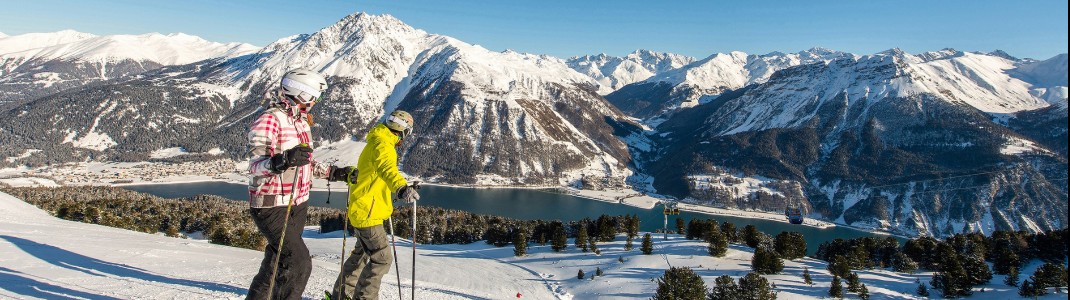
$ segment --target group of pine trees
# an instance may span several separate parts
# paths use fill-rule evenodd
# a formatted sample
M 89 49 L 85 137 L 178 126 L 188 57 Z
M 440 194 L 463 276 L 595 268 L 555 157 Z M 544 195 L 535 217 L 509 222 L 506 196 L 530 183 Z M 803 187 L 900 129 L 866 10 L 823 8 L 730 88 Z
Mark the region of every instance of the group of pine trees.
M 1019 286 L 1019 270 L 1028 261 L 1035 259 L 1048 262 L 1021 284 L 1020 293 L 1024 296 L 1044 295 L 1047 288 L 1066 285 L 1066 269 L 1064 265 L 1067 255 L 1067 229 L 1032 234 L 1024 232 L 998 231 L 989 236 L 978 233 L 959 234 L 940 240 L 930 237 L 924 237 L 908 240 L 901 248 L 897 239 L 867 237 L 848 240 L 838 239 L 824 243 L 819 247 L 814 257 L 828 262 L 827 268 L 834 277 L 834 285 L 841 278 L 849 280 L 856 276 L 853 270 L 890 268 L 897 272 L 912 273 L 918 270 L 935 272 L 927 286 L 920 282 L 916 292 L 921 296 L 928 296 L 930 287 L 939 291 L 943 297 L 951 298 L 971 295 L 975 286 L 988 283 L 994 274 L 1007 275 L 1004 283 L 1013 286 Z M 840 292 L 834 286 L 828 293 L 835 298 Z
M 690 268 L 684 267 L 673 267 L 665 271 L 662 277 L 657 279 L 657 286 L 653 299 L 657 300 L 666 299 L 695 299 L 726 300 L 743 299 L 766 300 L 776 299 L 777 295 L 775 291 L 776 285 L 756 273 L 750 273 L 736 280 L 726 274 L 716 278 L 713 288 L 708 288 L 702 278 Z
M 474 214 L 465 211 L 421 206 L 417 208 L 418 221 L 415 240 L 419 243 L 428 244 L 467 244 L 480 241 L 499 247 L 523 244 L 521 253 L 526 252 L 527 245 L 518 241 L 543 245 L 550 243 L 554 252 L 566 250 L 569 238 L 575 238 L 574 245 L 585 252 L 597 250 L 597 243 L 614 241 L 618 234 L 625 233 L 630 243 L 638 233 L 640 220 L 638 216 L 632 215 L 616 216 L 602 215 L 596 219 L 585 218 L 577 221 L 564 222 L 556 220 L 519 220 L 496 216 Z M 405 206 L 394 209 L 393 220 L 395 228 L 412 228 L 412 207 Z M 344 216 L 340 212 L 336 215 L 320 217 L 321 232 L 328 232 L 343 229 Z M 411 230 L 398 230 L 397 235 L 402 238 L 413 238 Z
M 210 195 L 200 195 L 188 198 L 166 199 L 147 194 L 114 187 L 83 186 L 79 187 L 3 188 L 3 191 L 47 211 L 58 218 L 149 233 L 160 232 L 172 237 L 178 237 L 199 234 L 216 244 L 260 250 L 266 246 L 266 241 L 252 222 L 247 203 Z M 313 221 L 325 216 L 340 213 L 337 209 L 309 207 L 307 225 L 314 225 Z
M 691 220 L 686 227 L 686 239 L 703 239 L 707 244 L 707 251 L 711 256 L 722 257 L 727 253 L 728 243 L 741 243 L 756 249 L 752 258 L 752 270 L 760 274 L 776 274 L 783 270 L 783 259 L 794 260 L 805 256 L 807 247 L 805 239 L 801 233 L 795 232 L 782 232 L 774 238 L 760 231 L 754 225 L 748 225 L 741 229 L 737 230 L 734 224 L 727 222 L 721 223 L 707 218 L 706 220 Z

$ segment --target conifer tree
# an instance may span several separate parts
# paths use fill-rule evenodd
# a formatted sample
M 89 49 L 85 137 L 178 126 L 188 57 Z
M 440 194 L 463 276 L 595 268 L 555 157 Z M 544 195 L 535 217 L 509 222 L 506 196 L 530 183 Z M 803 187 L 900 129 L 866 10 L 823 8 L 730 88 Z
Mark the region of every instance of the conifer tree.
M 893 270 L 897 272 L 908 273 L 912 273 L 916 271 L 918 267 L 917 263 L 915 262 L 908 256 L 902 252 L 897 252 L 893 255 L 892 262 L 892 266 Z
M 723 275 L 715 279 L 715 286 L 712 288 L 707 296 L 707 299 L 712 300 L 735 300 L 741 298 L 739 288 L 734 279 L 727 275 Z
M 574 243 L 576 247 L 581 249 L 582 252 L 587 252 L 589 251 L 587 242 L 589 237 L 588 236 L 587 228 L 586 223 L 581 223 L 579 226 L 576 238 L 575 237 Z
M 719 230 L 715 230 L 708 233 L 707 248 L 708 252 L 711 256 L 718 257 L 723 257 L 727 252 L 728 246 L 727 239 L 721 234 Z
M 1067 285 L 1066 268 L 1060 263 L 1058 264 L 1047 262 L 1039 268 L 1030 276 L 1029 280 L 1032 281 L 1033 288 L 1037 290 L 1040 295 L 1046 295 L 1047 293 L 1046 289 L 1050 287 L 1061 287 Z
M 627 224 L 626 229 L 628 233 L 628 236 L 633 238 L 638 236 L 640 225 L 640 220 L 637 214 L 634 214 L 630 217 L 626 217 Z
M 843 290 L 842 285 L 840 279 L 837 275 L 833 275 L 833 277 L 828 293 L 829 296 L 835 298 L 843 298 Z
M 1020 266 L 1021 261 L 1019 255 L 1012 249 L 1008 246 L 1002 246 L 1004 247 L 997 246 L 994 250 L 991 258 L 993 263 L 992 268 L 995 274 L 1009 274 L 1010 270 L 1012 267 L 1016 268 Z
M 798 232 L 782 232 L 776 236 L 774 240 L 775 250 L 783 259 L 792 260 L 806 256 L 806 242 L 803 235 Z
M 868 300 L 870 297 L 868 289 L 865 284 L 861 284 L 858 294 L 859 298 L 863 300 Z
M 972 287 L 973 286 L 985 284 L 991 280 L 993 275 L 987 264 L 982 257 L 975 255 L 969 255 L 962 260 L 962 265 L 966 275 L 966 284 Z
M 1029 279 L 1025 279 L 1021 284 L 1018 291 L 1018 294 L 1023 297 L 1032 298 L 1036 298 L 1044 294 L 1043 289 L 1038 289 Z
M 595 276 L 603 276 L 604 274 L 602 270 L 602 269 L 599 268 L 601 267 L 596 267 L 596 271 Z
M 612 242 L 615 238 L 617 232 L 614 219 L 607 215 L 603 214 L 598 218 L 596 222 L 597 234 L 598 241 L 607 242 Z
M 176 226 L 176 225 L 172 223 L 167 226 L 165 234 L 169 237 L 178 237 L 180 236 L 178 226 Z
M 630 236 L 627 236 L 624 248 L 627 251 L 629 251 L 633 249 L 634 248 L 633 243 L 633 237 L 629 235 Z
M 526 253 L 527 244 L 528 244 L 526 231 L 522 230 L 518 230 L 520 231 L 515 235 L 514 244 L 514 255 L 519 257 L 520 256 L 524 256 Z
M 618 256 L 618 262 L 620 263 L 624 263 L 625 261 L 622 256 Z
M 761 241 L 761 232 L 757 230 L 757 228 L 753 225 L 746 225 L 743 230 L 744 233 L 743 238 L 747 246 L 753 248 L 757 248 L 757 247 Z
M 685 223 L 682 218 L 677 217 L 675 221 L 676 226 L 677 230 L 677 234 L 685 234 Z
M 783 263 L 777 253 L 764 247 L 758 247 L 755 251 L 752 257 L 752 271 L 762 274 L 776 274 L 783 270 Z
M 706 287 L 702 278 L 689 268 L 683 267 L 672 267 L 668 270 L 666 270 L 663 276 L 657 280 L 657 286 L 654 297 L 652 299 L 656 300 L 679 299 L 704 299 L 706 295 Z
M 920 282 L 916 290 L 917 295 L 921 296 L 922 297 L 928 297 L 929 295 L 928 289 L 925 284 L 922 284 Z
M 848 292 L 854 293 L 858 293 L 860 290 L 861 285 L 859 280 L 859 276 L 855 272 L 851 272 L 846 278 L 847 282 L 847 288 Z
M 808 269 L 809 268 L 804 268 L 804 271 L 802 275 L 804 283 L 810 286 L 813 286 L 813 283 L 811 275 Z
M 582 270 L 582 269 L 578 271 L 577 276 L 578 279 L 583 279 L 585 278 L 585 274 Z
M 692 219 L 687 223 L 686 230 L 686 234 L 685 238 L 689 240 L 693 240 L 700 237 L 703 232 L 702 226 L 699 224 L 702 222 L 694 219 Z
M 959 256 L 948 244 L 940 244 L 938 250 L 943 258 L 943 262 L 941 262 L 939 276 L 934 276 L 934 287 L 940 288 L 943 296 L 948 298 L 962 296 L 967 296 L 972 294 L 969 274 L 967 274 L 963 266 Z
M 539 245 L 541 246 L 545 246 L 547 242 L 546 234 L 545 232 L 541 232 L 539 235 L 538 240 Z
M 739 288 L 741 299 L 771 300 L 776 298 L 776 294 L 772 289 L 776 286 L 772 284 L 765 278 L 756 273 L 748 273 L 747 275 L 739 279 Z
M 652 254 L 653 250 L 653 246 L 650 233 L 649 233 L 644 234 L 644 235 L 641 247 L 641 252 L 642 250 L 643 254 L 648 255 Z
M 1019 278 L 1018 268 L 1016 267 L 1010 267 L 1009 271 L 1005 278 L 1004 283 L 1009 286 L 1013 286 L 1017 287 L 1018 286 Z
M 553 238 L 552 242 L 551 247 L 554 252 L 560 252 L 567 247 L 567 236 L 564 231 L 561 227 L 554 228 Z
M 588 242 L 588 247 L 590 251 L 596 254 L 601 254 L 601 253 L 597 246 L 596 239 L 596 238 L 592 236 L 593 237 L 589 237 Z
M 725 236 L 729 243 L 738 244 L 742 241 L 741 240 L 738 234 L 736 226 L 732 223 L 726 221 L 721 224 L 721 231 Z

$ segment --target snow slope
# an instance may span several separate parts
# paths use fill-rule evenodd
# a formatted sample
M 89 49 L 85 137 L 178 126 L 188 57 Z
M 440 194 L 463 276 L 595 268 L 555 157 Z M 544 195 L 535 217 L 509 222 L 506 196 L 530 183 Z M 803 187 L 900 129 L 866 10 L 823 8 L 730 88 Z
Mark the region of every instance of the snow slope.
M 205 241 L 173 238 L 57 219 L 11 196 L 0 193 L 0 251 L 6 254 L 0 259 L 0 298 L 21 298 L 128 299 L 147 297 L 173 299 L 242 299 L 262 257 L 262 252 L 210 244 Z M 469 251 L 448 249 L 426 250 L 421 247 L 419 262 L 420 273 L 417 279 L 417 299 L 438 299 L 509 298 L 519 292 L 534 299 L 551 299 L 555 297 L 539 275 L 515 266 L 472 256 Z M 321 299 L 322 292 L 330 287 L 339 267 L 340 232 L 321 235 L 314 226 L 305 230 L 305 238 L 313 255 L 313 273 L 305 293 L 305 298 Z M 395 274 L 388 274 L 380 295 L 383 299 L 398 299 Z M 411 258 L 410 244 L 404 243 L 398 246 L 403 268 L 411 267 L 404 258 Z M 403 270 L 404 295 L 409 293 L 409 270 Z
M 45 60 L 77 60 L 89 62 L 119 61 L 127 59 L 137 61 L 150 61 L 165 65 L 186 64 L 214 57 L 230 57 L 250 53 L 259 49 L 259 47 L 243 43 L 226 43 L 210 42 L 199 37 L 180 33 L 165 34 L 151 33 L 136 35 L 118 35 L 100 36 L 67 30 L 53 33 L 33 33 L 8 37 L 0 39 L 0 54 L 4 59 Z
M 0 249 L 5 255 L 0 258 L 0 298 L 128 299 L 145 297 L 187 299 L 241 299 L 262 257 L 260 252 L 210 244 L 205 241 L 173 238 L 56 219 L 44 212 L 6 194 L 0 193 Z M 418 250 L 417 299 L 513 299 L 519 293 L 523 299 L 630 299 L 651 297 L 656 286 L 652 279 L 657 278 L 670 266 L 691 266 L 709 286 L 717 276 L 728 275 L 739 278 L 750 271 L 751 249 L 743 246 L 731 246 L 726 257 L 713 258 L 706 255 L 704 244 L 670 235 L 669 240 L 655 239 L 655 255 L 642 255 L 639 250 L 623 251 L 623 239 L 598 245 L 603 254 L 582 253 L 572 247 L 561 253 L 552 253 L 548 246 L 531 245 L 527 256 L 514 258 L 511 247 L 498 248 L 480 243 L 465 245 L 420 245 Z M 783 274 L 765 276 L 777 285 L 778 299 L 817 299 L 825 296 L 831 279 L 823 262 L 807 259 L 786 262 Z M 316 227 L 307 227 L 303 236 L 313 255 L 313 273 L 305 293 L 305 299 L 319 299 L 338 273 L 340 233 L 319 234 Z M 923 273 L 912 275 L 873 270 L 858 272 L 874 299 L 914 299 L 915 278 L 927 282 L 931 274 Z M 411 244 L 402 240 L 398 246 L 403 291 L 402 296 L 410 297 Z M 1002 285 L 1002 276 L 996 275 L 978 296 L 982 298 L 1016 297 L 1016 289 Z M 386 274 L 380 294 L 383 299 L 398 299 L 395 274 Z M 809 268 L 816 286 L 810 287 L 801 282 L 802 268 Z M 578 270 L 593 276 L 596 267 L 605 271 L 604 276 L 580 280 L 575 277 Z M 1049 295 L 1046 299 L 1064 299 L 1064 295 Z M 1022 274 L 1031 273 L 1036 266 L 1030 266 Z
M 51 33 L 30 33 L 12 36 L 0 36 L 0 54 L 4 54 L 45 47 L 80 41 L 91 38 L 96 37 L 96 35 L 69 30 L 65 30 Z

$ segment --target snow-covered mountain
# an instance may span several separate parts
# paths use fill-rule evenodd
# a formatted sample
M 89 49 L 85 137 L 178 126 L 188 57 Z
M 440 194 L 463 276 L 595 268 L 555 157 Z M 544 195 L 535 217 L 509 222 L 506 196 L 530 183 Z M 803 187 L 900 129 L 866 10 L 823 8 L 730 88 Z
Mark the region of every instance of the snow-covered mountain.
M 3 58 L 10 60 L 21 59 L 25 61 L 38 60 L 77 60 L 91 62 L 120 61 L 124 60 L 151 61 L 164 65 L 173 65 L 186 64 L 210 58 L 237 56 L 258 50 L 259 47 L 242 43 L 220 43 L 207 41 L 199 37 L 180 33 L 167 34 L 153 33 L 138 35 L 119 35 L 99 36 L 67 30 L 53 33 L 35 33 L 10 37 L 0 40 Z M 9 71 L 19 65 L 5 65 L 5 71 Z
M 728 90 L 735 90 L 751 84 L 764 82 L 777 70 L 799 65 L 832 60 L 844 57 L 853 57 L 852 54 L 817 48 L 788 54 L 776 52 L 763 55 L 749 55 L 743 52 L 719 53 L 679 68 L 664 72 L 645 80 L 627 85 L 606 96 L 609 101 L 628 114 L 641 118 L 648 118 L 664 115 L 681 108 L 688 108 L 705 102 Z
M 64 121 L 59 127 L 29 128 L 30 132 L 17 132 L 18 140 L 66 154 L 78 161 L 86 156 L 141 160 L 151 151 L 178 146 L 196 153 L 219 147 L 232 157 L 243 156 L 245 131 L 262 107 L 265 93 L 274 88 L 283 72 L 294 67 L 312 68 L 328 75 L 331 86 L 316 112 L 315 138 L 321 143 L 360 138 L 386 112 L 399 108 L 412 112 L 417 121 L 413 142 L 404 145 L 404 171 L 431 180 L 453 183 L 520 184 L 574 184 L 584 175 L 619 183 L 629 174 L 627 147 L 612 134 L 624 116 L 596 93 L 598 85 L 590 78 L 571 69 L 559 58 L 510 52 L 494 52 L 444 36 L 432 35 L 411 27 L 390 16 L 373 16 L 359 12 L 315 33 L 281 39 L 250 55 L 208 60 L 189 65 L 161 68 L 155 75 L 124 82 L 44 98 L 6 113 L 14 118 L 39 118 L 53 122 Z M 83 116 L 58 116 L 48 111 L 57 108 L 94 112 Z M 160 137 L 148 141 L 145 136 Z
M 198 37 L 179 33 L 166 35 L 155 33 L 136 35 L 120 35 L 100 36 L 68 30 L 51 33 L 32 33 L 0 38 L 0 107 L 20 104 L 25 101 L 55 93 L 69 88 L 82 86 L 112 79 L 120 79 L 165 66 L 187 64 L 207 59 L 235 57 L 253 52 L 259 48 L 248 44 L 211 42 Z
M 676 54 L 655 52 L 647 50 L 637 50 L 623 57 L 618 57 L 602 54 L 573 57 L 567 60 L 568 65 L 573 69 L 595 79 L 599 85 L 599 93 L 605 95 L 631 83 L 638 82 L 668 71 L 682 67 L 695 61 L 693 57 Z
M 664 174 L 653 182 L 658 190 L 702 202 L 777 211 L 788 205 L 801 205 L 817 216 L 845 224 L 882 229 L 910 235 L 927 234 L 942 236 L 967 230 L 972 231 L 1057 229 L 1067 225 L 1066 152 L 1066 110 L 1039 96 L 1033 84 L 1017 78 L 1019 63 L 999 56 L 947 50 L 911 55 L 895 49 L 873 55 L 850 57 L 792 67 L 775 72 L 767 81 L 730 92 L 695 108 L 679 112 L 657 129 L 665 137 L 656 141 L 663 147 L 648 173 Z M 754 181 L 762 185 L 763 192 L 737 184 Z
M 33 49 L 41 48 L 75 42 L 95 37 L 93 34 L 79 32 L 72 30 L 63 30 L 58 32 L 46 33 L 30 33 L 12 36 L 0 36 L 0 54 L 5 54 Z
M 1043 61 L 1018 61 L 1017 66 L 1010 74 L 1015 77 L 1033 85 L 1032 93 L 1060 108 L 1066 110 L 1067 89 L 1068 83 L 1067 54 L 1064 53 Z

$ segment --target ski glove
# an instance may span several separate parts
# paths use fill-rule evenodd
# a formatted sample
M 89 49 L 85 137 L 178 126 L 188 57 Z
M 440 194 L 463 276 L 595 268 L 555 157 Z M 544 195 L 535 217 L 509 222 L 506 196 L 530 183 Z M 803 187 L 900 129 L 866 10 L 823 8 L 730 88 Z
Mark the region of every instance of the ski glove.
M 331 166 L 330 172 L 327 178 L 328 181 L 342 181 L 351 184 L 355 183 L 357 178 L 357 168 L 352 166 L 343 167 Z
M 416 189 L 411 186 L 404 186 L 399 188 L 397 192 L 397 200 L 405 204 L 412 203 L 420 199 L 420 196 Z
M 295 147 L 276 154 L 271 157 L 270 160 L 269 170 L 276 174 L 279 174 L 292 167 L 297 167 L 309 164 L 311 160 L 311 155 L 313 149 L 304 144 L 302 144 Z

